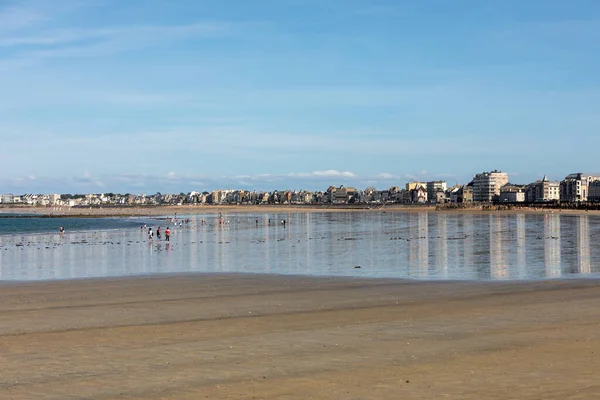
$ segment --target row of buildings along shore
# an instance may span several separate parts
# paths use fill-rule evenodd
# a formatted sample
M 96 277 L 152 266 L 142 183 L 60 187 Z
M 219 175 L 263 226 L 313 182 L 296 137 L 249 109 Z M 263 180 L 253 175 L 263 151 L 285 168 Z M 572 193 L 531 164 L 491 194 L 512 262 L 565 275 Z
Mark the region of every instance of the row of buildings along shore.
M 288 190 L 260 191 L 237 190 L 233 189 L 173 194 L 116 194 L 112 193 L 94 194 L 28 194 L 22 195 L 0 194 L 0 204 L 14 204 L 42 206 L 112 206 L 207 204 L 377 204 L 398 203 L 407 204 L 482 203 L 507 204 L 575 203 L 600 202 L 600 174 L 573 173 L 568 175 L 561 181 L 549 181 L 546 176 L 530 184 L 511 184 L 507 173 L 495 170 L 490 172 L 483 172 L 475 175 L 472 181 L 467 184 L 448 187 L 447 182 L 442 180 L 423 182 L 415 181 L 407 183 L 404 188 L 393 186 L 386 190 L 378 190 L 372 186 L 360 191 L 354 187 L 338 186 L 331 186 L 325 191 Z

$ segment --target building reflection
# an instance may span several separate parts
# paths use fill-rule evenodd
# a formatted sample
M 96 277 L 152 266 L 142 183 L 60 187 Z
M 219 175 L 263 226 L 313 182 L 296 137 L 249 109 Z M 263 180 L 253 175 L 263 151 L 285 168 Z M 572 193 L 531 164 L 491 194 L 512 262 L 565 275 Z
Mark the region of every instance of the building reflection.
M 509 266 L 508 259 L 511 249 L 507 247 L 510 243 L 510 235 L 508 219 L 504 216 L 500 215 L 490 215 L 489 237 L 490 265 L 490 273 L 492 278 L 497 279 L 505 279 L 509 277 Z
M 577 251 L 577 265 L 579 273 L 591 273 L 590 241 L 589 222 L 589 216 L 585 215 L 577 216 L 576 225 Z
M 428 274 L 429 260 L 429 230 L 428 223 L 429 213 L 423 212 L 424 213 L 411 214 L 409 218 L 409 233 L 410 237 L 409 246 L 409 272 L 411 276 L 422 277 L 426 277 Z
M 517 214 L 515 220 L 515 236 L 516 246 L 515 257 L 516 255 L 515 267 L 520 277 L 525 277 L 527 274 L 526 247 L 526 238 L 527 234 L 526 229 L 526 215 L 522 214 Z
M 544 220 L 544 253 L 546 276 L 548 278 L 554 278 L 562 276 L 561 262 L 561 258 L 560 215 L 556 214 L 546 214 Z
M 474 263 L 474 244 L 475 240 L 474 221 L 474 216 L 471 214 L 467 214 L 460 218 L 460 222 L 462 223 L 462 234 L 464 238 L 462 241 L 462 259 L 459 259 L 458 264 L 462 270 L 468 269 L 471 270 Z
M 490 230 L 491 216 L 478 216 L 474 216 L 473 224 L 474 228 L 473 234 L 472 261 L 471 267 L 473 271 L 468 271 L 470 276 L 474 279 L 478 279 L 485 280 L 490 279 Z M 469 268 L 466 265 L 465 268 Z
M 434 243 L 434 257 L 433 266 L 435 269 L 435 274 L 442 277 L 446 277 L 448 274 L 448 217 L 445 215 L 438 215 L 436 217 L 436 237 Z

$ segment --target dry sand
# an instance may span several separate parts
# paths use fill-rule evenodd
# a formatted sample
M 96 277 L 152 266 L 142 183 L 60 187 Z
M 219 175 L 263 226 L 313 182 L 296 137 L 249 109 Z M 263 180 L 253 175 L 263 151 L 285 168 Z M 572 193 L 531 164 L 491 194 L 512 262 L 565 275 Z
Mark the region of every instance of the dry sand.
M 200 275 L 8 284 L 0 286 L 0 399 L 424 399 L 591 399 L 600 397 L 600 380 L 597 376 L 600 348 L 600 282 L 592 280 L 508 283 L 417 282 L 355 279 L 290 277 L 264 275 Z

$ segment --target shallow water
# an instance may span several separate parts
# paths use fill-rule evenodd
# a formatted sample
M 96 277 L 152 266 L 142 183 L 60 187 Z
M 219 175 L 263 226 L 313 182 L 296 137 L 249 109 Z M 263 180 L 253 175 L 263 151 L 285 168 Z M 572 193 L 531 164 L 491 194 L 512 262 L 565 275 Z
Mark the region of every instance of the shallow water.
M 190 216 L 190 224 L 174 228 L 170 243 L 155 239 L 149 242 L 146 233 L 139 228 L 139 221 L 135 221 L 135 226 L 115 229 L 71 231 L 66 221 L 55 220 L 68 228 L 64 236 L 54 233 L 0 235 L 0 280 L 41 280 L 189 272 L 238 272 L 428 279 L 494 280 L 503 279 L 538 279 L 600 276 L 600 217 L 583 215 L 536 214 L 488 215 L 429 213 L 381 213 L 330 213 L 265 214 L 238 214 L 225 216 L 223 226 L 215 215 Z M 279 222 L 284 219 L 288 222 L 284 228 Z M 153 223 L 164 225 L 164 220 Z
M 0 235 L 30 234 L 35 233 L 47 233 L 58 232 L 61 226 L 67 227 L 69 231 L 96 230 L 121 229 L 134 228 L 146 223 L 154 223 L 154 221 L 148 217 L 116 217 L 112 218 L 74 217 L 43 217 L 32 215 L 4 214 L 0 213 Z

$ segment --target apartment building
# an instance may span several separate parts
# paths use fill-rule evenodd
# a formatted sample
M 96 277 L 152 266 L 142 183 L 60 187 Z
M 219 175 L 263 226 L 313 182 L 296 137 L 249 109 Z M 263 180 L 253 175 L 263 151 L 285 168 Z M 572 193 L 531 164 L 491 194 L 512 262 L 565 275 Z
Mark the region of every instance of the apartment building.
M 491 202 L 495 197 L 500 195 L 500 188 L 508 183 L 508 174 L 497 170 L 489 172 L 485 172 L 475 175 L 473 181 L 473 202 Z
M 600 180 L 597 180 L 590 183 L 588 189 L 588 201 L 593 202 L 600 202 Z
M 507 184 L 500 188 L 499 203 L 516 203 L 525 201 L 525 192 L 526 188 L 522 185 Z
M 556 201 L 560 200 L 560 181 L 549 181 L 546 175 L 542 179 L 528 185 L 526 191 L 526 202 L 549 202 Z
M 447 183 L 444 181 L 439 180 L 437 181 L 431 181 L 426 183 L 427 197 L 431 202 L 438 202 L 436 198 L 440 197 L 435 194 L 439 192 L 445 193 L 447 189 Z
M 427 184 L 423 182 L 415 181 L 411 181 L 413 182 L 406 183 L 405 188 L 406 191 L 409 192 L 418 188 L 419 187 L 427 188 Z
M 568 175 L 564 180 L 560 182 L 560 202 L 583 202 L 588 201 L 590 183 L 600 180 L 600 174 L 573 173 Z
M 332 193 L 332 203 L 344 204 L 350 202 L 354 197 L 357 190 L 353 187 L 346 187 L 342 185 L 338 188 L 335 189 Z
M 0 203 L 8 204 L 12 204 L 14 200 L 14 196 L 11 194 L 0 194 Z

